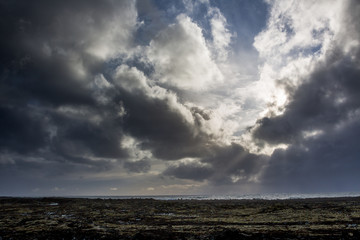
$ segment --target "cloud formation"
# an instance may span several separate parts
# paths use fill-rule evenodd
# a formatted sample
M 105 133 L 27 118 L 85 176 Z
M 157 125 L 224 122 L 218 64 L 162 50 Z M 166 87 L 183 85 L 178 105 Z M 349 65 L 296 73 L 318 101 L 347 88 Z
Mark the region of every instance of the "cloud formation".
M 160 32 L 158 34 L 150 43 L 148 57 L 155 67 L 155 78 L 159 79 L 160 82 L 170 84 L 168 85 L 186 89 L 205 89 L 212 85 L 212 84 L 223 80 L 222 74 L 218 67 L 211 57 L 211 53 L 207 46 L 200 27 L 195 24 L 190 18 L 182 14 L 176 17 L 176 22 Z
M 278 115 L 272 112 L 258 121 L 252 132 L 255 139 L 269 145 L 286 144 L 289 148 L 275 151 L 271 157 L 263 181 L 268 186 L 276 186 L 285 191 L 306 189 L 314 191 L 321 189 L 325 191 L 351 191 L 353 184 L 359 181 L 356 172 L 359 167 L 358 159 L 359 155 L 355 142 L 357 141 L 359 113 L 359 88 L 358 80 L 360 76 L 359 61 L 359 13 L 355 13 L 352 9 L 359 9 L 360 5 L 355 1 L 334 1 L 333 7 L 326 8 L 326 12 L 320 11 L 317 15 L 322 21 L 323 25 L 315 21 L 309 26 L 302 26 L 305 30 L 313 32 L 309 40 L 296 41 L 297 30 L 296 26 L 292 33 L 294 37 L 283 44 L 291 46 L 293 41 L 298 42 L 306 49 L 315 43 L 320 44 L 319 49 L 312 57 L 310 71 L 306 71 L 301 74 L 289 72 L 286 79 L 279 79 L 277 84 L 284 89 L 289 98 L 282 113 Z M 318 2 L 312 9 L 318 9 L 327 6 L 328 2 Z M 305 55 L 293 56 L 295 64 L 299 64 Z M 296 18 L 286 20 L 291 25 L 302 12 L 291 14 Z M 296 81 L 286 80 L 291 77 L 298 78 Z M 268 31 L 273 32 L 271 21 Z M 263 32 L 261 36 L 266 36 L 268 32 Z M 293 13 L 292 9 L 285 12 Z M 307 34 L 301 34 L 302 38 Z
M 360 180 L 357 176 L 359 151 L 356 146 L 359 127 L 359 33 L 359 4 L 355 1 L 267 1 L 268 8 L 261 7 L 262 15 L 269 15 L 266 23 L 250 16 L 248 25 L 232 26 L 239 23 L 231 14 L 233 3 L 215 4 L 209 1 L 176 1 L 172 3 L 159 3 L 155 1 L 51 1 L 32 1 L 0 1 L 0 32 L 3 37 L 0 41 L 0 182 L 12 182 L 7 185 L 1 184 L 0 194 L 45 194 L 57 189 L 61 194 L 97 192 L 108 191 L 134 194 L 149 191 L 160 194 L 181 189 L 211 193 L 212 188 L 257 190 L 264 191 L 351 191 Z M 253 9 L 265 3 L 254 1 L 243 1 L 244 9 Z M 245 26 L 257 26 L 253 32 Z

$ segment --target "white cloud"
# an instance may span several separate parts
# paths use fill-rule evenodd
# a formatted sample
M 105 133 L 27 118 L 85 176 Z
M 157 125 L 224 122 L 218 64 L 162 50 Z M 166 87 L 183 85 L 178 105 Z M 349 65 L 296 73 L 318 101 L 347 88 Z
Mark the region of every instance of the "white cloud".
M 218 8 L 214 8 L 210 7 L 209 10 L 208 14 L 210 17 L 211 35 L 212 33 L 213 42 L 212 40 L 213 55 L 215 55 L 216 59 L 220 61 L 224 61 L 227 59 L 228 55 L 229 45 L 231 41 L 232 35 L 228 29 L 227 28 L 227 23 L 226 19 L 222 14 Z
M 301 84 L 309 80 L 308 77 L 316 68 L 325 63 L 335 48 L 341 48 L 346 55 L 351 48 L 359 45 L 355 31 L 348 28 L 354 25 L 345 23 L 347 18 L 344 14 L 347 14 L 346 8 L 351 1 L 331 0 L 324 0 L 316 1 L 306 0 L 302 1 L 272 0 L 267 2 L 271 5 L 267 27 L 254 38 L 254 46 L 258 51 L 264 63 L 259 67 L 260 79 L 250 89 L 253 95 L 263 99 L 268 105 L 259 117 L 268 116 L 281 115 L 285 110 L 290 98 L 289 93 L 283 86 L 290 86 L 294 89 Z M 241 137 L 241 143 L 253 152 L 262 153 L 270 155 L 277 148 L 287 149 L 288 145 L 268 146 L 266 145 L 260 149 L 250 134 L 246 134 Z M 315 131 L 303 133 L 305 138 L 317 136 L 322 132 Z
M 188 17 L 184 15 L 179 15 L 176 19 L 176 23 L 170 25 L 156 36 L 151 42 L 148 51 L 148 57 L 155 67 L 155 77 L 161 82 L 173 86 L 188 90 L 203 90 L 208 88 L 215 83 L 223 81 L 223 75 L 216 64 L 211 57 L 211 53 L 208 48 L 202 33 L 202 29 L 197 25 Z
M 138 90 L 144 91 L 148 91 L 150 87 L 148 86 L 147 79 L 143 72 L 139 71 L 136 67 L 130 67 L 127 65 L 122 65 L 118 66 L 115 72 L 114 78 L 115 82 L 114 83 L 118 86 L 130 92 L 132 92 Z
M 152 155 L 150 151 L 141 149 L 141 142 L 138 141 L 134 138 L 128 135 L 124 135 L 121 142 L 121 147 L 127 150 L 128 154 L 129 154 L 128 159 L 129 162 L 135 162 L 144 159 L 151 159 L 152 157 Z
M 137 12 L 135 4 L 135 1 L 119 1 L 114 6 L 117 10 L 109 18 L 102 28 L 97 29 L 97 31 L 89 31 L 88 39 L 90 40 L 89 46 L 87 48 L 87 52 L 98 57 L 102 59 L 107 59 L 115 56 L 120 53 L 129 53 L 129 50 L 132 45 L 132 35 L 136 28 L 138 24 L 137 19 Z M 94 19 L 92 19 L 90 15 L 82 21 L 87 21 L 91 24 L 94 24 Z M 87 25 L 81 22 L 82 26 L 86 26 Z
M 254 40 L 254 46 L 258 51 L 264 63 L 260 69 L 260 79 L 255 86 L 254 90 L 261 93 L 262 97 L 266 102 L 270 103 L 278 109 L 287 104 L 287 98 L 281 89 L 279 90 L 278 80 L 281 80 L 287 84 L 295 86 L 299 85 L 313 69 L 317 62 L 321 61 L 328 51 L 332 49 L 332 45 L 341 28 L 341 11 L 346 1 L 337 0 L 305 1 L 294 1 L 274 0 L 269 2 L 271 6 L 271 10 L 266 29 L 259 33 Z M 272 113 L 277 112 L 273 109 L 270 109 Z M 277 114 L 281 114 L 280 110 Z
M 341 8 L 344 1 L 337 0 L 305 1 L 271 1 L 272 6 L 267 28 L 256 37 L 254 44 L 262 57 L 267 58 L 273 57 L 274 63 L 281 65 L 293 58 L 308 54 L 313 55 L 311 48 L 320 47 L 320 49 L 325 51 L 334 35 L 340 28 L 339 21 L 340 13 L 339 9 Z
M 164 189 L 178 190 L 179 189 L 187 190 L 189 189 L 198 188 L 202 186 L 204 184 L 172 184 L 170 185 L 162 185 L 161 187 Z

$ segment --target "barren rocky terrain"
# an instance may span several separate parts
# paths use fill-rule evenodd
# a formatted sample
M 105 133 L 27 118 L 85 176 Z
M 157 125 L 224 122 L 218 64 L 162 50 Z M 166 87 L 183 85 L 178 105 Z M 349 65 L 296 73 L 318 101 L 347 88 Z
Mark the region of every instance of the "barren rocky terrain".
M 0 198 L 0 240 L 15 239 L 82 239 L 209 239 L 360 239 L 360 198 L 307 199 L 297 200 L 177 200 L 166 201 L 149 199 L 128 199 L 124 200 L 108 199 L 52 198 Z

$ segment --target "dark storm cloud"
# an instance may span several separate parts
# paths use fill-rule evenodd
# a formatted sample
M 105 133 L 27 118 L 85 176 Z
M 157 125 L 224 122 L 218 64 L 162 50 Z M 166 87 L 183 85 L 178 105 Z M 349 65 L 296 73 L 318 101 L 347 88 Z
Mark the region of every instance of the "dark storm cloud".
M 259 172 L 264 165 L 267 156 L 253 154 L 249 153 L 249 151 L 243 148 L 241 145 L 233 143 L 229 146 L 219 146 L 214 148 L 213 154 L 203 159 L 203 161 L 212 165 L 214 170 L 214 174 L 211 180 L 218 184 L 225 184 L 246 182 L 250 182 L 255 180 L 253 177 Z
M 125 162 L 124 164 L 124 168 L 125 168 L 131 172 L 140 173 L 145 173 L 149 171 L 151 167 L 150 163 L 150 159 L 144 159 L 134 162 Z
M 358 69 L 356 61 L 351 61 L 345 56 L 340 53 L 335 52 L 336 56 L 332 58 L 310 75 L 308 81 L 295 90 L 289 88 L 291 101 L 287 106 L 284 114 L 276 117 L 266 117 L 258 121 L 259 126 L 254 132 L 254 136 L 264 140 L 271 144 L 288 143 L 293 143 L 302 138 L 302 131 L 325 130 L 332 128 L 340 121 L 346 119 L 351 112 L 359 108 L 360 99 L 358 94 L 360 89 L 358 80 L 360 75 L 360 70 Z
M 35 114 L 31 114 L 31 109 L 0 106 L 0 150 L 7 151 L 8 150 L 17 152 L 22 153 L 28 153 L 33 151 L 45 145 L 48 140 L 48 134 L 44 131 L 43 126 L 43 121 L 42 116 L 36 116 Z
M 83 117 L 77 118 L 68 114 L 54 114 L 53 119 L 54 126 L 62 126 L 57 129 L 56 137 L 53 138 L 51 144 L 53 150 L 64 155 L 90 155 L 102 158 L 124 158 L 128 156 L 125 150 L 121 149 L 120 144 L 122 133 L 121 125 L 119 124 L 120 119 L 109 117 L 111 116 L 99 116 L 101 118 L 101 123 L 91 122 L 85 117 L 94 117 L 98 112 L 90 112 Z
M 75 3 L 68 1 L 54 1 L 50 3 L 46 1 L 29 2 L 25 1 L 2 1 L 0 22 L 1 40 L 1 97 L 3 104 L 26 105 L 30 103 L 41 105 L 48 105 L 81 104 L 90 105 L 95 104 L 87 88 L 88 79 L 101 70 L 103 62 L 95 56 L 89 53 L 88 49 L 95 41 L 96 36 L 116 12 L 111 1 L 79 1 Z M 85 77 L 81 76 L 76 72 L 83 67 Z
M 41 101 L 45 104 L 92 104 L 93 102 L 87 91 L 85 85 L 78 80 L 82 79 L 75 72 L 81 64 L 90 75 L 100 70 L 102 62 L 91 54 L 87 50 L 93 42 L 94 35 L 98 33 L 115 12 L 110 1 L 79 1 L 75 3 L 67 1 L 55 1 L 51 3 L 44 1 L 31 2 L 25 1 L 2 1 L 1 14 L 1 35 L 4 36 L 1 41 L 1 61 L 2 68 L 1 77 L 2 97 L 9 101 L 13 100 L 26 102 L 30 100 Z
M 124 122 L 124 130 L 142 141 L 142 147 L 145 149 L 151 149 L 154 156 L 163 159 L 174 160 L 186 157 L 195 157 L 200 156 L 205 149 L 205 144 L 208 140 L 205 135 L 195 135 L 194 133 L 195 129 L 185 121 L 182 115 L 178 112 L 172 110 L 168 103 L 160 99 L 155 99 L 142 95 L 130 95 L 124 99 L 124 105 L 127 110 L 127 115 Z
M 346 191 L 354 191 L 360 180 L 358 173 L 360 165 L 359 159 L 360 155 L 358 145 L 360 112 L 360 70 L 359 66 L 360 56 L 359 46 L 355 46 L 349 51 L 344 50 L 344 46 L 354 38 L 358 40 L 360 29 L 359 12 L 349 9 L 359 9 L 360 4 L 353 0 L 348 7 L 347 15 L 344 21 L 347 25 L 342 36 L 338 40 L 332 51 L 327 53 L 325 61 L 320 62 L 299 87 L 289 87 L 284 83 L 290 97 L 290 101 L 283 114 L 275 117 L 267 117 L 258 121 L 253 131 L 253 136 L 260 142 L 271 144 L 285 143 L 290 145 L 287 150 L 276 150 L 272 155 L 263 179 L 264 185 L 269 189 L 274 189 L 284 191 Z
M 183 163 L 171 166 L 166 169 L 163 174 L 169 176 L 173 176 L 179 178 L 201 181 L 206 179 L 217 185 L 222 184 L 235 184 L 252 182 L 256 181 L 255 176 L 262 168 L 266 162 L 267 156 L 251 154 L 239 144 L 232 144 L 229 146 L 219 146 L 213 145 L 211 148 L 201 160 L 201 163 L 197 162 Z
M 360 90 L 358 81 L 360 77 L 360 71 L 357 64 L 349 62 L 345 58 L 337 61 L 333 66 L 321 70 L 313 75 L 310 82 L 302 86 L 296 91 L 292 102 L 288 107 L 284 115 L 274 118 L 267 119 L 271 124 L 261 122 L 260 128 L 255 131 L 255 135 L 270 144 L 279 143 L 291 144 L 287 150 L 276 150 L 272 156 L 264 180 L 267 186 L 276 186 L 284 191 L 294 190 L 295 192 L 304 189 L 310 190 L 337 191 L 355 190 L 354 187 L 360 180 L 358 176 L 360 154 L 358 148 L 359 128 Z M 315 136 L 306 135 L 303 131 L 313 132 Z
M 137 3 L 137 9 L 131 9 L 131 3 L 126 1 L 79 1 L 75 3 L 68 1 L 38 1 L 34 3 L 19 1 L 1 1 L 0 24 L 1 37 L 0 61 L 2 65 L 0 82 L 1 100 L 0 107 L 2 135 L 0 139 L 1 154 L 6 154 L 21 168 L 30 164 L 38 164 L 25 159 L 34 158 L 44 159 L 43 166 L 51 168 L 56 164 L 58 172 L 65 171 L 68 167 L 81 166 L 102 170 L 110 169 L 111 163 L 125 162 L 123 166 L 131 172 L 146 172 L 151 168 L 148 160 L 127 161 L 131 149 L 125 149 L 122 144 L 124 134 L 135 138 L 141 150 L 150 150 L 154 157 L 166 160 L 175 160 L 185 157 L 201 157 L 208 151 L 207 144 L 212 138 L 196 129 L 201 126 L 199 121 L 194 125 L 188 122 L 178 108 L 184 108 L 178 100 L 169 100 L 170 93 L 164 89 L 163 96 L 157 96 L 155 92 L 149 92 L 150 87 L 140 74 L 129 80 L 125 75 L 114 80 L 112 76 L 117 64 L 124 63 L 134 66 L 136 70 L 151 67 L 134 56 L 123 61 L 121 57 L 107 61 L 106 56 L 108 48 L 115 53 L 122 50 L 124 55 L 133 44 L 133 34 L 136 30 L 136 10 L 140 11 L 140 18 L 160 22 L 145 24 L 146 31 L 155 32 L 166 26 L 159 11 L 149 3 Z M 193 108 L 193 111 L 187 110 L 190 117 L 210 119 L 203 110 Z M 149 41 L 139 29 L 136 36 L 138 41 Z
M 258 121 L 258 126 L 254 129 L 254 137 L 264 140 L 271 144 L 286 143 L 292 143 L 302 137 L 301 131 L 324 130 L 331 129 L 341 121 L 345 120 L 355 111 L 359 108 L 360 104 L 359 92 L 360 88 L 359 78 L 360 74 L 359 64 L 360 58 L 360 51 L 359 46 L 352 47 L 351 51 L 343 49 L 350 42 L 359 38 L 360 29 L 359 12 L 352 9 L 359 9 L 360 4 L 356 1 L 350 1 L 346 9 L 346 15 L 343 19 L 344 29 L 331 50 L 327 52 L 325 60 L 318 63 L 303 83 L 298 87 L 289 86 L 286 79 L 279 81 L 279 85 L 284 87 L 290 97 L 290 102 L 286 107 L 284 114 L 274 117 L 266 117 Z
M 183 163 L 178 164 L 180 165 L 175 166 L 171 166 L 166 169 L 163 173 L 163 174 L 167 176 L 171 176 L 182 179 L 190 179 L 198 181 L 203 181 L 201 180 L 207 179 L 212 175 L 214 171 L 211 167 L 202 165 L 197 163 L 189 163 L 187 164 Z
M 359 118 L 342 129 L 326 133 L 316 138 L 311 138 L 307 140 L 303 141 L 301 145 L 293 145 L 286 150 L 276 150 L 273 154 L 269 162 L 269 166 L 264 177 L 264 184 L 268 190 L 286 191 L 297 192 L 305 190 L 310 191 L 356 191 L 360 180 L 358 172 L 360 168 L 360 151 L 358 145 L 358 138 L 360 131 Z
M 199 131 L 199 125 L 190 122 L 195 118 L 195 113 L 184 107 L 175 95 L 166 89 L 155 86 L 151 87 L 146 81 L 146 76 L 135 68 L 131 68 L 127 66 L 122 65 L 117 68 L 117 70 L 112 80 L 117 87 L 118 94 L 114 98 L 116 102 L 121 102 L 126 112 L 122 124 L 124 132 L 136 138 L 140 143 L 141 148 L 145 150 L 150 150 L 155 157 L 166 160 L 175 160 L 187 157 L 198 157 L 206 154 L 207 149 L 206 144 L 212 139 L 208 135 Z M 193 119 L 186 119 L 186 116 Z
M 95 78 L 104 70 L 105 66 L 102 54 L 97 52 L 99 48 L 117 43 L 123 47 L 128 45 L 128 38 L 131 39 L 131 23 L 121 22 L 116 24 L 122 29 L 118 30 L 112 28 L 111 37 L 107 31 L 111 24 L 118 20 L 122 13 L 128 12 L 131 4 L 125 1 L 50 1 L 31 1 L 0 1 L 0 31 L 2 37 L 0 41 L 0 127 L 1 131 L 0 142 L 1 154 L 9 155 L 19 166 L 23 166 L 26 161 L 29 165 L 35 162 L 23 160 L 30 158 L 40 158 L 50 162 L 60 162 L 64 165 L 58 168 L 63 170 L 73 163 L 81 165 L 92 165 L 96 168 L 109 164 L 101 158 L 114 158 L 121 159 L 127 156 L 127 152 L 120 147 L 122 132 L 119 119 L 112 117 L 117 109 L 111 104 L 102 107 L 97 98 L 110 92 L 106 90 L 96 89 L 90 87 Z M 99 119 L 93 121 L 95 115 Z M 125 32 L 129 35 L 124 35 L 121 31 Z M 70 111 L 61 111 L 66 108 Z
M 360 182 L 356 172 L 359 168 L 360 153 L 356 145 L 360 130 L 359 123 L 360 101 L 360 52 L 357 44 L 348 44 L 359 38 L 359 4 L 353 1 L 344 19 L 346 26 L 323 61 L 318 63 L 300 86 L 289 86 L 286 80 L 279 80 L 279 85 L 285 88 L 290 98 L 283 114 L 278 116 L 271 115 L 259 120 L 251 131 L 258 146 L 285 144 L 290 146 L 285 150 L 277 150 L 270 156 L 254 154 L 238 143 L 225 144 L 227 132 L 234 130 L 225 107 L 224 116 L 215 116 L 212 111 L 196 104 L 190 99 L 203 98 L 204 106 L 212 106 L 215 113 L 219 104 L 205 104 L 220 98 L 228 91 L 216 90 L 220 96 L 207 99 L 206 87 L 213 85 L 208 80 L 221 73 L 217 63 L 212 58 L 205 32 L 209 35 L 212 29 L 201 29 L 194 19 L 183 15 L 176 17 L 178 13 L 185 11 L 183 2 L 171 3 L 152 1 L 113 1 L 109 0 L 51 1 L 0 0 L 0 158 L 0 176 L 1 188 L 8 180 L 23 182 L 33 178 L 33 184 L 39 184 L 44 179 L 72 176 L 79 178 L 98 173 L 101 179 L 106 171 L 127 171 L 131 173 L 149 173 L 153 162 L 168 161 L 154 171 L 169 165 L 162 175 L 176 178 L 207 182 L 219 186 L 232 185 L 260 184 L 269 189 L 316 189 L 328 187 L 320 179 L 326 179 L 334 188 L 345 189 L 353 182 Z M 183 7 L 172 10 L 166 8 L 177 4 Z M 226 9 L 238 4 L 230 3 Z M 174 46 L 178 47 L 178 52 L 174 51 Z M 205 20 L 210 21 L 210 14 Z

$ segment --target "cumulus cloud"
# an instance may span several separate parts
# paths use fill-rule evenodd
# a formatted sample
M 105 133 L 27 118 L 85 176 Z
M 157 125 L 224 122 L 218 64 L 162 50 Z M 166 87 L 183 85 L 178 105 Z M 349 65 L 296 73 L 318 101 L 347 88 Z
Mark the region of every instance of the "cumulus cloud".
M 137 15 L 134 2 L 115 1 L 105 1 L 101 3 L 94 1 L 71 3 L 67 1 L 56 1 L 51 4 L 45 1 L 31 3 L 24 1 L 1 2 L 1 34 L 7 37 L 2 40 L 0 61 L 3 67 L 1 71 L 1 127 L 3 131 L 1 143 L 1 154 L 10 156 L 17 165 L 36 164 L 25 159 L 44 159 L 43 167 L 58 165 L 59 173 L 74 164 L 88 169 L 88 165 L 98 169 L 107 169 L 111 164 L 111 159 L 124 159 L 128 154 L 120 146 L 122 132 L 117 114 L 111 114 L 118 104 L 113 103 L 101 109 L 99 106 L 110 102 L 112 86 L 104 76 L 104 60 L 128 50 L 131 45 L 133 33 L 136 29 Z
M 173 86 L 185 89 L 192 89 L 199 90 L 209 88 L 212 84 L 223 81 L 223 75 L 211 57 L 211 53 L 207 46 L 200 27 L 195 24 L 190 18 L 182 14 L 176 18 L 176 22 L 170 25 L 156 36 L 150 43 L 148 56 L 150 60 L 155 66 L 155 77 L 161 82 Z
M 327 8 L 323 11 L 319 10 L 313 17 L 314 22 L 301 28 L 294 23 L 292 34 L 288 39 L 284 39 L 280 44 L 288 46 L 288 50 L 281 56 L 287 56 L 296 45 L 307 49 L 319 43 L 321 52 L 313 54 L 312 67 L 300 75 L 294 72 L 287 72 L 286 79 L 280 79 L 279 84 L 285 90 L 289 98 L 282 113 L 277 115 L 273 113 L 259 120 L 252 132 L 253 136 L 264 143 L 272 145 L 283 144 L 289 145 L 287 149 L 277 150 L 272 154 L 263 182 L 268 186 L 277 186 L 286 191 L 290 190 L 299 191 L 305 189 L 315 191 L 321 188 L 325 191 L 336 190 L 351 190 L 353 182 L 358 182 L 355 172 L 358 167 L 358 151 L 353 143 L 357 141 L 355 136 L 358 128 L 357 123 L 359 116 L 358 81 L 360 74 L 358 64 L 359 54 L 358 31 L 355 35 L 352 30 L 359 29 L 358 14 L 349 9 L 359 9 L 359 4 L 355 1 L 334 1 L 334 7 Z M 330 3 L 321 1 L 311 6 L 310 10 L 304 10 L 309 3 L 305 1 L 302 5 L 289 6 L 281 10 L 282 16 L 288 15 L 291 19 L 286 21 L 295 22 L 296 18 L 307 14 Z M 273 25 L 280 23 L 282 19 L 272 22 L 270 17 L 268 32 L 262 32 L 261 37 L 273 33 Z M 282 4 L 275 2 L 273 14 Z M 297 55 L 287 62 L 297 61 L 301 56 Z M 294 85 L 292 77 L 301 79 Z M 285 32 L 289 30 L 285 26 L 281 31 Z M 299 34 L 307 39 L 295 37 Z M 348 51 L 347 46 L 351 46 L 352 52 Z M 336 174 L 345 177 L 335 177 Z
M 233 46 L 240 45 L 239 49 L 252 48 L 251 43 L 236 42 L 256 35 L 236 36 L 243 31 L 229 25 L 235 21 L 221 10 L 221 3 L 215 6 L 209 1 L 183 1 L 161 4 L 156 1 L 52 1 L 38 1 L 34 3 L 18 0 L 0 2 L 0 32 L 3 37 L 0 42 L 0 150 L 0 181 L 31 182 L 29 189 L 43 189 L 41 178 L 52 179 L 47 186 L 50 192 L 56 186 L 66 193 L 69 179 L 91 183 L 108 191 L 115 183 L 119 191 L 126 185 L 146 179 L 152 181 L 152 186 L 144 184 L 140 187 L 154 192 L 171 188 L 153 186 L 172 186 L 176 189 L 198 190 L 210 186 L 223 187 L 246 186 L 250 189 L 257 186 L 269 189 L 290 189 L 293 185 L 298 189 L 323 188 L 324 184 L 310 184 L 311 180 L 326 179 L 340 189 L 351 188 L 350 181 L 359 181 L 353 169 L 358 169 L 356 143 L 359 114 L 359 20 L 359 4 L 355 1 L 268 1 L 270 11 L 267 25 L 254 39 L 253 45 L 260 57 L 250 51 L 240 51 L 241 57 L 237 57 Z M 337 168 L 345 177 L 331 179 Z M 261 61 L 259 72 L 253 73 Z M 14 183 L 19 190 L 26 188 Z M 252 69 L 244 71 L 248 63 Z M 304 178 L 307 173 L 312 177 Z
M 135 68 L 121 65 L 117 68 L 114 79 L 115 84 L 119 86 L 118 90 L 120 93 L 117 97 L 122 102 L 126 115 L 124 116 L 122 126 L 124 131 L 131 136 L 135 137 L 139 142 L 140 149 L 149 149 L 155 158 L 174 160 L 188 156 L 198 156 L 204 150 L 206 143 L 210 140 L 210 136 L 202 131 L 196 123 L 194 119 L 194 113 L 179 101 L 175 93 L 169 91 L 162 87 L 149 85 L 150 80 L 140 71 Z
M 6 170 L 14 166 L 20 171 L 13 170 L 14 175 L 24 174 L 27 169 L 31 173 L 36 167 L 43 177 L 55 176 L 99 174 L 117 169 L 131 173 L 148 173 L 151 168 L 152 159 L 175 160 L 187 157 L 200 157 L 209 150 L 208 144 L 213 140 L 211 131 L 203 127 L 210 118 L 199 111 L 194 111 L 196 104 L 186 105 L 179 98 L 176 93 L 158 84 L 162 84 L 164 79 L 171 85 L 183 87 L 205 88 L 206 85 L 221 78 L 221 74 L 211 57 L 200 28 L 185 15 L 179 15 L 174 24 L 166 24 L 153 35 L 154 39 L 149 42 L 149 46 L 137 46 L 133 38 L 143 30 L 137 18 L 140 6 L 146 12 L 146 7 L 130 2 L 121 1 L 87 2 L 79 2 L 71 6 L 69 2 L 57 2 L 51 5 L 45 2 L 30 4 L 23 1 L 17 1 L 12 3 L 2 3 L 4 11 L 1 18 L 9 24 L 1 25 L 1 31 L 8 37 L 2 41 L 1 58 L 4 67 L 1 73 L 1 122 L 2 135 L 0 139 L 1 163 Z M 177 59 L 174 65 L 173 59 L 162 65 L 157 62 L 167 57 Z M 179 54 L 172 52 L 178 44 L 183 46 Z M 145 68 L 154 66 L 154 73 Z
M 322 60 L 327 51 L 331 51 L 335 36 L 339 35 L 340 25 L 342 15 L 343 1 L 304 1 L 300 2 L 294 1 L 269 1 L 271 6 L 270 15 L 268 20 L 267 27 L 254 38 L 254 47 L 258 50 L 260 57 L 265 61 L 260 72 L 260 80 L 255 87 L 263 92 L 263 97 L 269 102 L 273 103 L 272 112 L 281 113 L 281 109 L 287 102 L 287 92 L 280 89 L 277 82 L 283 78 L 287 85 L 292 85 L 296 86 L 302 83 L 303 77 L 310 73 L 317 64 L 317 62 Z
M 229 46 L 231 42 L 232 35 L 230 31 L 229 31 L 227 27 L 227 23 L 226 19 L 222 14 L 218 8 L 210 8 L 208 14 L 210 17 L 210 24 L 211 28 L 212 40 L 213 53 L 218 60 L 220 61 L 224 61 L 227 59 L 228 55 Z
M 352 38 L 351 34 L 340 33 L 335 27 L 331 28 L 329 26 L 327 31 L 334 32 L 329 40 L 327 36 L 322 43 L 326 40 L 331 42 L 332 47 L 328 49 L 327 45 L 321 45 L 322 54 L 316 55 L 310 72 L 303 72 L 301 76 L 293 72 L 289 72 L 281 79 L 277 79 L 278 85 L 284 88 L 289 98 L 283 114 L 262 118 L 259 122 L 260 127 L 254 133 L 255 136 L 262 138 L 269 142 L 290 143 L 303 136 L 302 132 L 306 131 L 323 130 L 327 130 L 348 117 L 348 113 L 357 109 L 357 101 L 353 91 L 357 89 L 355 84 L 358 73 L 358 68 L 356 64 L 358 52 L 358 48 L 353 48 L 354 51 L 350 54 L 346 49 L 343 36 L 346 35 L 346 42 L 354 43 L 355 39 Z M 349 15 L 345 16 L 331 8 L 325 22 L 332 22 L 341 23 L 349 29 L 356 27 L 357 23 L 352 19 L 356 16 Z M 351 2 L 344 2 L 340 9 L 346 10 L 350 6 L 357 8 Z M 301 13 L 292 14 L 295 10 L 289 9 L 284 12 L 290 16 L 298 17 Z M 301 79 L 299 85 L 293 84 L 293 78 Z M 323 12 L 315 16 L 324 19 Z M 269 32 L 273 32 L 272 26 L 272 22 L 270 22 Z M 307 42 L 301 46 L 307 47 Z M 313 38 L 317 39 L 318 35 L 314 35 Z M 296 36 L 296 27 L 293 32 Z M 268 33 L 263 31 L 262 36 Z M 294 40 L 290 39 L 285 44 Z M 302 9 L 300 5 L 296 7 Z M 279 5 L 275 5 L 275 9 Z M 300 33 L 304 30 L 300 29 Z M 337 15 L 333 14 L 335 11 Z M 337 18 L 333 19 L 335 15 Z

